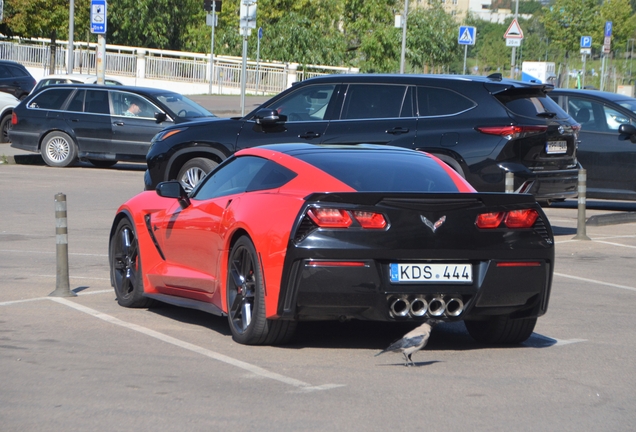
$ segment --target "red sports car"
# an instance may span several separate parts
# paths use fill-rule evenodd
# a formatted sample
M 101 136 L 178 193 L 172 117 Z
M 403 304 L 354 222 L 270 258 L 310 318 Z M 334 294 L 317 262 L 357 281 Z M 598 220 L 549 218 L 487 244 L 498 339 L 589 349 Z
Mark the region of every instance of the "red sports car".
M 234 340 L 244 344 L 279 344 L 290 340 L 298 321 L 340 319 L 420 322 L 432 317 L 449 321 L 463 320 L 470 334 L 480 342 L 517 343 L 529 338 L 537 320 L 547 309 L 554 264 L 553 234 L 545 214 L 530 194 L 478 193 L 446 164 L 425 153 L 396 147 L 369 145 L 346 145 L 278 144 L 241 150 L 221 164 L 187 195 L 178 181 L 165 182 L 128 200 L 117 212 L 111 232 L 109 256 L 112 282 L 119 304 L 126 307 L 146 307 L 156 300 L 227 316 Z

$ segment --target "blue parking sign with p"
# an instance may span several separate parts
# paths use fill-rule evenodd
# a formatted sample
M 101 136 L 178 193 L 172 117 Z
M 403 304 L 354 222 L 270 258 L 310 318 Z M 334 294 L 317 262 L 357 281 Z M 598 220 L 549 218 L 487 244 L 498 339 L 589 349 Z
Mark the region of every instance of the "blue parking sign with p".
M 590 36 L 582 36 L 581 38 L 580 47 L 583 48 L 591 48 L 592 44 L 592 37 Z
M 459 45 L 475 45 L 475 40 L 476 28 L 471 26 L 460 26 L 459 30 L 458 41 Z

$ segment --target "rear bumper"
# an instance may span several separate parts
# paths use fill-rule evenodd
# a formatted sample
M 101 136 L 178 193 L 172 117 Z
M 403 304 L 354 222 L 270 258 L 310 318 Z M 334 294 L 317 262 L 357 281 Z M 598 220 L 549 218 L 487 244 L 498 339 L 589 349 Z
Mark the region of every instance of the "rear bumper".
M 364 265 L 357 267 L 330 265 L 316 266 L 316 260 L 304 259 L 293 263 L 289 280 L 281 293 L 278 311 L 279 318 L 303 320 L 352 319 L 382 321 L 416 321 L 431 317 L 438 317 L 450 320 L 477 319 L 490 315 L 508 315 L 514 318 L 527 318 L 541 316 L 547 311 L 552 275 L 552 261 L 544 259 L 534 260 L 541 264 L 533 267 L 498 266 L 503 260 L 472 261 L 473 273 L 473 282 L 469 284 L 435 283 L 390 283 L 389 263 L 363 259 Z M 433 312 L 433 301 L 448 304 L 455 301 L 454 309 Z M 392 307 L 397 300 L 401 302 L 397 311 Z M 422 312 L 423 302 L 432 308 Z M 461 311 L 455 309 L 461 301 Z
M 498 166 L 506 172 L 510 172 L 514 174 L 514 191 L 520 193 L 529 193 L 533 195 L 537 201 L 575 198 L 578 194 L 578 181 L 579 169 L 556 170 L 542 171 L 530 171 L 525 166 L 518 164 L 512 164 L 502 163 Z

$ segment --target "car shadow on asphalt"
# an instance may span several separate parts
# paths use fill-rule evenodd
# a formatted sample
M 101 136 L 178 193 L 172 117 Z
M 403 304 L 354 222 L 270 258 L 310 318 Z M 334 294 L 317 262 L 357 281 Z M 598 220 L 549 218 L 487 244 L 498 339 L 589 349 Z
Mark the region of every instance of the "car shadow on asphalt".
M 575 235 L 577 232 L 577 228 L 553 226 L 553 224 L 552 228 L 554 236 L 556 236 Z
M 224 336 L 230 336 L 231 334 L 228 323 L 227 317 L 222 317 L 198 310 L 181 307 L 159 302 L 155 302 L 147 311 L 161 316 L 187 324 L 205 327 Z
M 332 321 L 299 322 L 293 339 L 288 344 L 277 346 L 281 349 L 323 348 L 328 349 L 364 349 L 380 351 L 420 324 L 412 322 L 380 322 L 353 320 L 344 322 Z M 534 332 L 528 340 L 521 344 L 490 345 L 478 343 L 468 334 L 462 321 L 440 323 L 433 331 L 424 351 L 464 351 L 481 349 L 504 348 L 508 349 L 523 348 L 548 348 L 558 341 Z M 169 319 L 192 325 L 204 327 L 223 336 L 231 336 L 227 318 L 196 310 L 156 302 L 148 311 Z

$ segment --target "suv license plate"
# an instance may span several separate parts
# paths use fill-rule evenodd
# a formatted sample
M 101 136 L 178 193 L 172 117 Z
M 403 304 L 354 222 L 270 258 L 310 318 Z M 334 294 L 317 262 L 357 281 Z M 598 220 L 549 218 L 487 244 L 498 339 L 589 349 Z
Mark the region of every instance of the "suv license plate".
M 472 264 L 447 264 L 443 263 L 431 264 L 414 264 L 390 263 L 390 281 L 394 283 L 406 283 L 410 282 L 423 283 L 472 283 Z
M 549 154 L 563 154 L 567 152 L 567 141 L 548 141 L 546 145 L 546 153 Z

